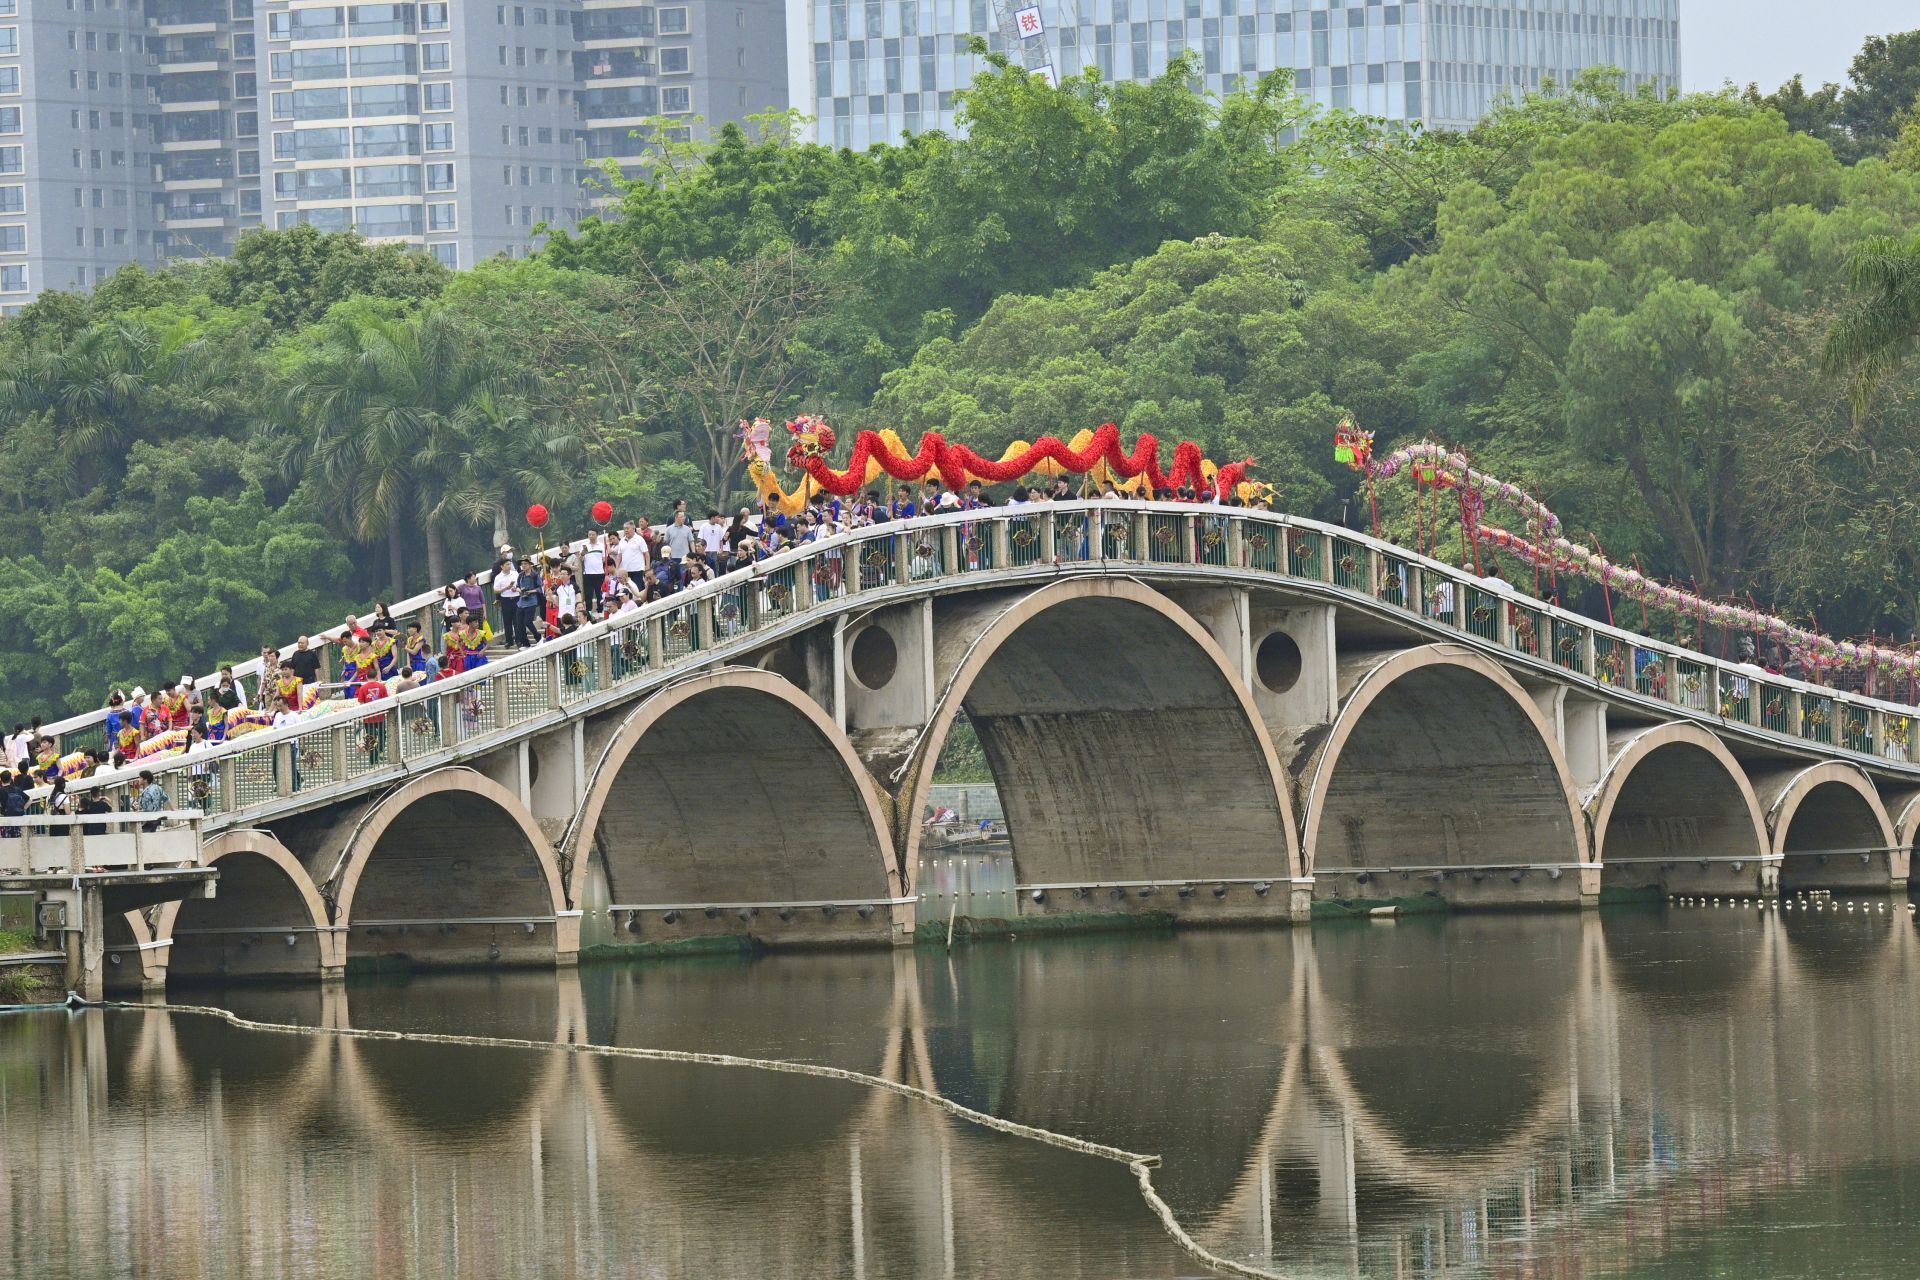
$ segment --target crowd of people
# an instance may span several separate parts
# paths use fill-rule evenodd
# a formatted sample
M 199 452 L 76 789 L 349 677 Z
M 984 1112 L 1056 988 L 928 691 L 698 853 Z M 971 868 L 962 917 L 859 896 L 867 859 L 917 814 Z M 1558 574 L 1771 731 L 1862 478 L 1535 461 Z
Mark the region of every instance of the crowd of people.
M 270 644 L 261 647 L 258 675 L 239 674 L 230 664 L 209 680 L 192 677 L 111 691 L 106 699 L 102 743 L 64 751 L 39 718 L 16 724 L 0 745 L 0 817 L 17 803 L 63 811 L 66 785 L 103 769 L 135 767 L 159 758 L 189 753 L 245 733 L 299 722 L 348 701 L 370 702 L 482 666 L 493 655 L 567 637 L 596 622 L 628 612 L 803 544 L 921 514 L 1023 506 L 1088 497 L 1122 500 L 1129 497 L 1109 481 L 1098 485 L 1061 476 L 1044 485 L 1016 485 L 999 499 L 978 481 L 955 491 L 930 478 L 922 485 L 872 490 L 846 500 L 818 494 L 793 515 L 742 506 L 730 518 L 710 507 L 697 519 L 681 500 L 659 525 L 642 518 L 595 531 L 551 557 L 520 554 L 502 545 L 489 572 L 471 572 L 440 592 L 441 629 L 437 640 L 416 618 L 400 623 L 383 600 L 365 622 L 350 615 L 337 632 L 300 636 L 286 652 Z M 1212 497 L 1189 488 L 1155 493 L 1159 500 L 1205 502 Z

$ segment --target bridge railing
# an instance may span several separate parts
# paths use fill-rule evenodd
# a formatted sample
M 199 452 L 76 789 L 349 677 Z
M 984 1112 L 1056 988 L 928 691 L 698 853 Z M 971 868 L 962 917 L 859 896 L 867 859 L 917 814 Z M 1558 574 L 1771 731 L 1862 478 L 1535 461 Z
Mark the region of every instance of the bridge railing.
M 53 739 L 61 755 L 89 748 L 105 753 L 109 746 L 104 729 L 108 711 L 103 706 L 43 726 L 42 734 Z M 391 615 L 403 629 L 409 622 L 419 621 L 427 638 L 437 647 L 443 635 L 442 586 L 390 604 Z M 268 692 L 257 685 L 262 666 L 262 659 L 257 656 L 232 664 L 236 678 L 252 677 L 256 679 L 256 705 L 262 705 Z M 330 643 L 338 642 L 346 632 L 344 622 L 307 632 L 310 637 Z M 547 548 L 544 554 L 550 560 L 583 548 L 584 539 Z M 195 687 L 201 690 L 217 683 L 219 671 L 196 678 Z M 275 651 L 283 662 L 297 647 L 292 640 Z M 375 613 L 356 614 L 357 621 L 363 626 L 372 623 Z M 541 552 L 515 552 L 539 558 Z M 490 582 L 485 586 L 491 595 Z
M 1074 502 L 957 512 L 871 527 L 789 549 L 766 561 L 458 676 L 366 705 L 353 704 L 311 720 L 73 782 L 74 792 L 103 789 L 116 801 L 128 794 L 139 768 L 152 769 L 178 807 L 225 815 L 351 785 L 363 777 L 501 736 L 672 669 L 706 662 L 713 651 L 793 625 L 811 611 L 868 595 L 882 598 L 985 578 L 1040 579 L 1089 565 L 1290 584 L 1521 660 L 1606 696 L 1640 701 L 1763 735 L 1904 768 L 1916 765 L 1915 708 L 1820 688 L 1641 637 L 1526 596 L 1502 580 L 1480 577 L 1361 534 L 1299 518 L 1213 505 Z
M 201 864 L 201 828 L 206 815 L 199 809 L 64 815 L 35 815 L 0 819 L 0 876 L 79 875 L 91 870 L 142 870 L 162 866 L 192 866 Z

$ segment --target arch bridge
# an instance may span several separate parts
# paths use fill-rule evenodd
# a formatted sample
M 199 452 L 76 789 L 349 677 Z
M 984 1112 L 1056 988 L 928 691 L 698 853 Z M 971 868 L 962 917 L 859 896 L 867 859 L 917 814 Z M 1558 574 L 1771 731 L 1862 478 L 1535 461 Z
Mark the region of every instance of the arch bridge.
M 1218 506 L 1080 502 L 946 514 L 846 533 L 424 689 L 167 761 L 156 769 L 178 805 L 203 808 L 220 895 L 129 917 L 116 928 L 112 981 L 153 985 L 172 972 L 196 975 L 337 974 L 351 960 L 470 965 L 566 962 L 578 954 L 583 904 L 602 875 L 617 937 L 640 944 L 746 936 L 774 946 L 902 941 L 920 924 L 932 848 L 921 821 L 942 749 L 962 719 L 977 738 L 1008 815 L 1018 917 L 1158 912 L 1192 924 L 1306 919 L 1315 901 L 1440 897 L 1461 906 L 1581 906 L 1614 891 L 1761 895 L 1805 885 L 1885 892 L 1905 885 L 1920 807 L 1919 710 L 1787 680 L 1604 625 L 1387 543 L 1309 520 Z M 120 802 L 134 780 L 125 771 L 87 780 Z

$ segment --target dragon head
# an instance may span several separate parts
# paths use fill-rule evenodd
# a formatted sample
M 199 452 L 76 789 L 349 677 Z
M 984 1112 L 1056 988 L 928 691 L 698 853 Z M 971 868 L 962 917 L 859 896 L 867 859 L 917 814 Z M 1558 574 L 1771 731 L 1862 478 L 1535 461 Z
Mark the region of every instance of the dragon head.
M 788 464 L 801 468 L 807 461 L 824 456 L 836 444 L 836 434 L 824 419 L 809 415 L 803 415 L 785 425 L 795 439 L 787 453 Z

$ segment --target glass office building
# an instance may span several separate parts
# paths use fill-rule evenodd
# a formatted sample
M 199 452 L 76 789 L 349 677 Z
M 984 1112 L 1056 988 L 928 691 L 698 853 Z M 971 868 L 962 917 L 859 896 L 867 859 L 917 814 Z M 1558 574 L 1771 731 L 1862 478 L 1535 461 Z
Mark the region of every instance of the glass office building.
M 1170 58 L 1191 50 L 1206 90 L 1221 94 L 1273 72 L 1290 73 L 1298 91 L 1325 106 L 1453 129 L 1473 124 L 1503 95 L 1538 87 L 1549 78 L 1562 83 L 1595 64 L 1621 67 L 1628 87 L 1651 85 L 1664 93 L 1679 85 L 1679 0 L 1506 0 L 1477 4 L 1367 0 L 789 0 L 788 75 L 797 107 L 815 118 L 819 140 L 859 148 L 903 133 L 955 127 L 955 96 L 988 64 L 967 49 L 974 35 L 1016 62 L 1063 78 L 1093 66 L 1104 79 L 1144 81 L 1163 73 Z

